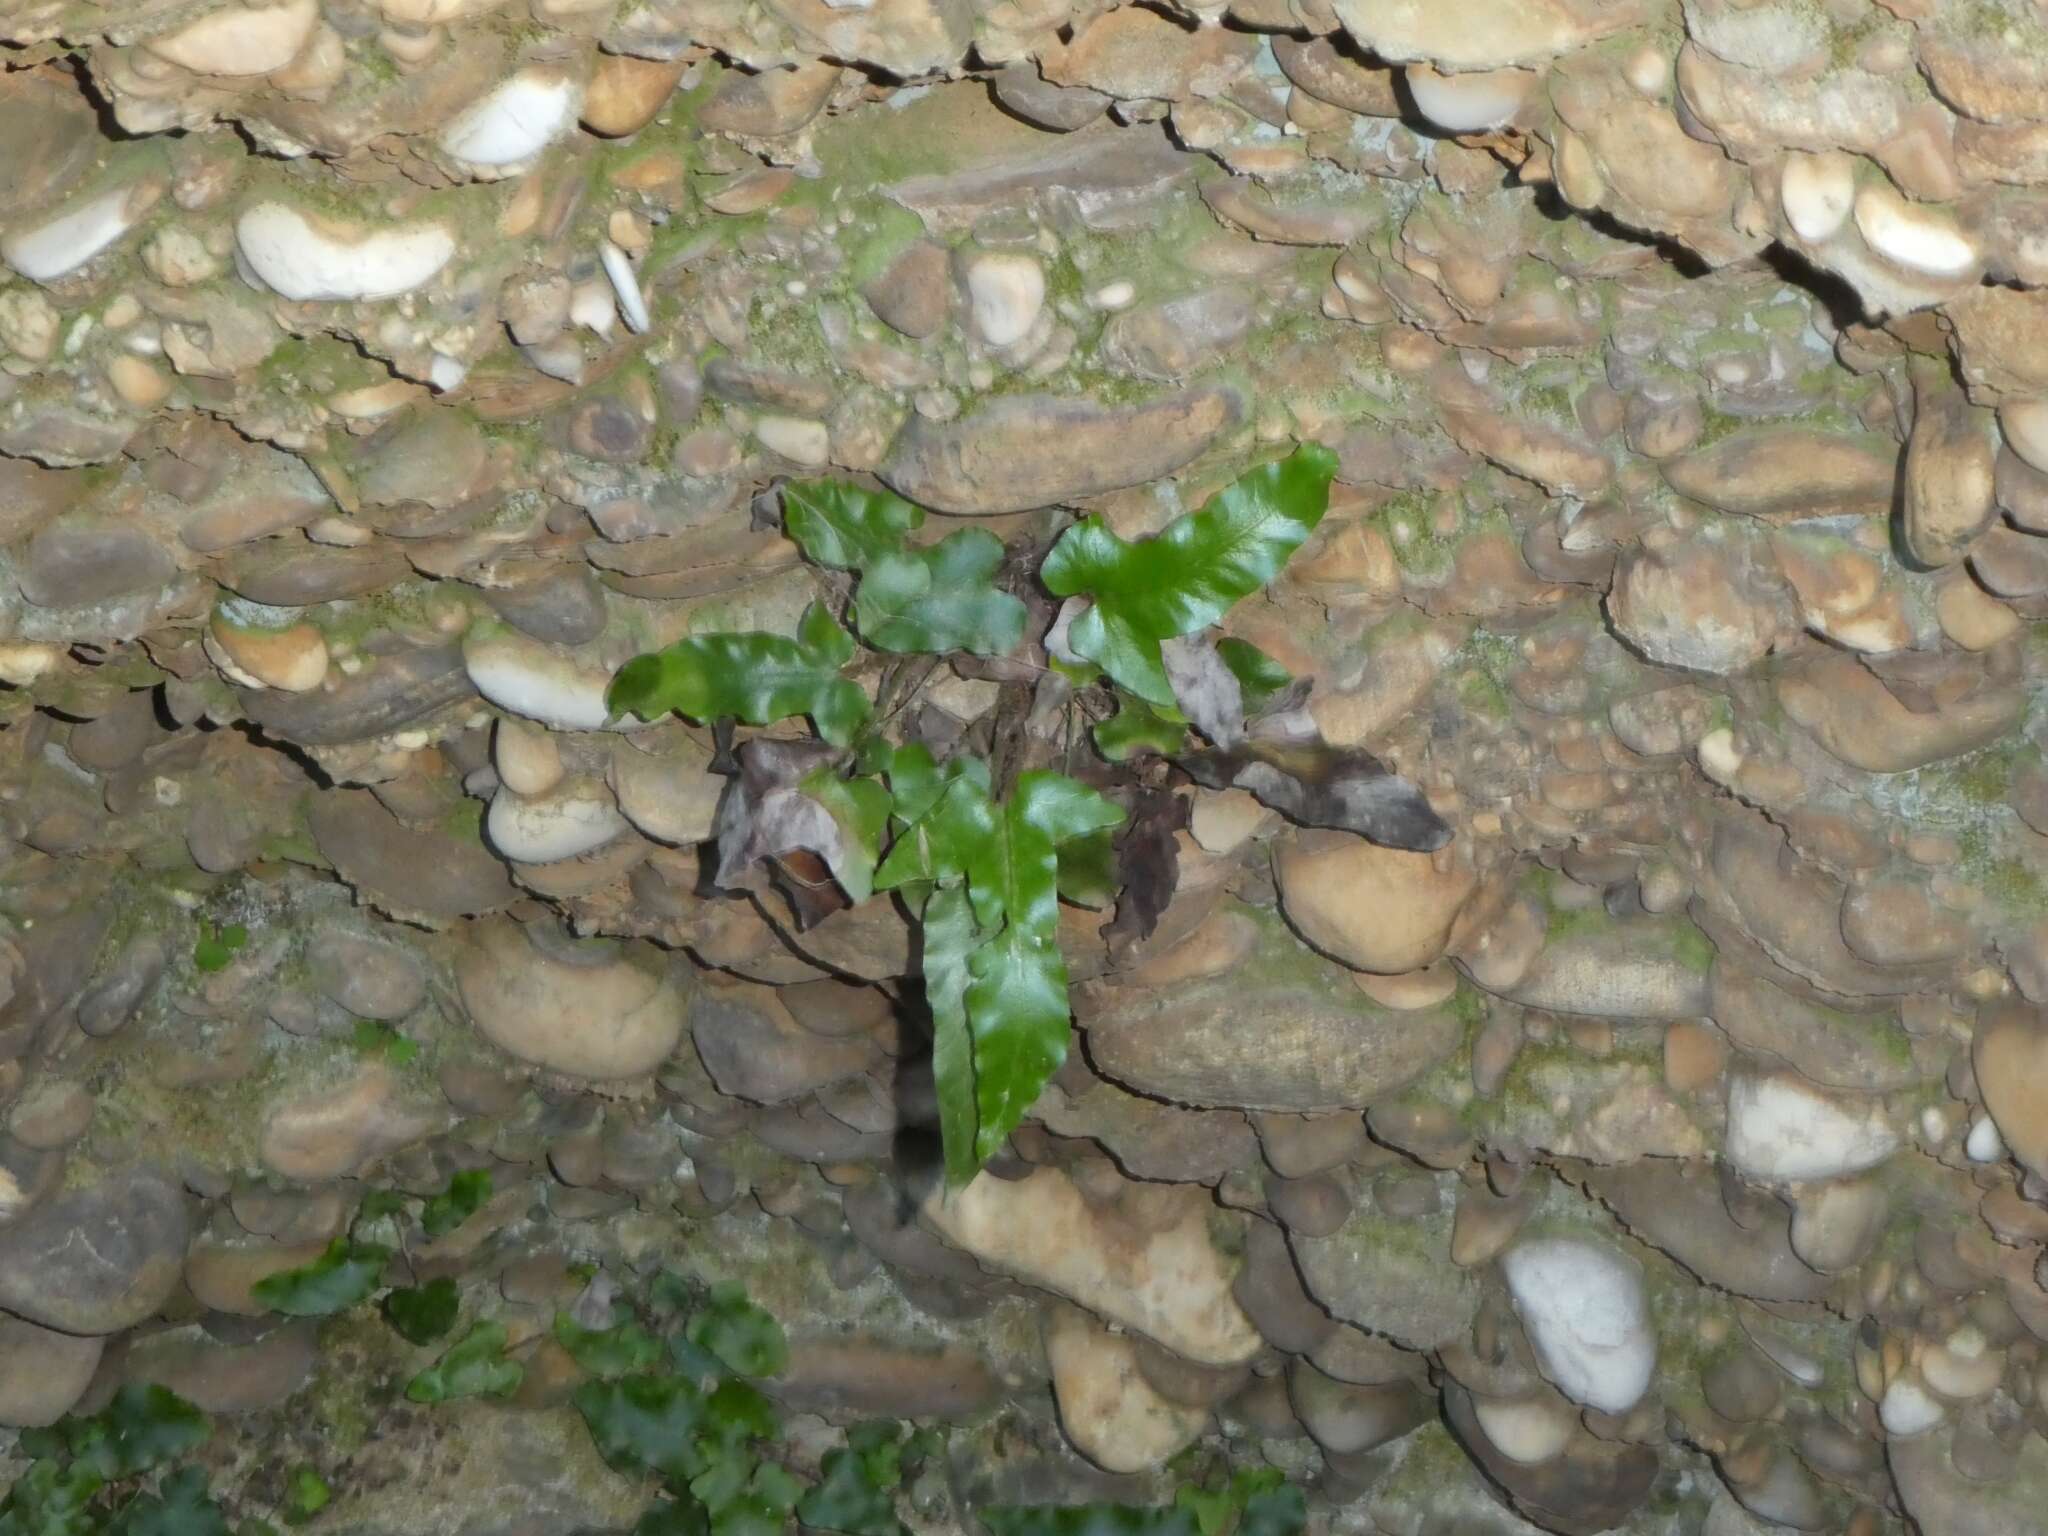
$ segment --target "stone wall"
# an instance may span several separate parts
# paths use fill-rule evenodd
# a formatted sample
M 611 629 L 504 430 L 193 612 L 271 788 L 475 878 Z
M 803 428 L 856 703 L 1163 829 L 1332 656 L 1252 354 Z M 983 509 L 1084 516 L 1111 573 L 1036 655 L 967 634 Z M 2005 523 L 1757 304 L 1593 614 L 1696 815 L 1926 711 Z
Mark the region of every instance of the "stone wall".
M 954 1482 L 973 1497 L 1142 1497 L 1197 1439 L 1287 1468 L 1336 1532 L 2022 1536 L 2048 1506 L 2048 771 L 2037 742 L 2048 589 L 2048 22 L 2027 0 L 1274 0 L 1155 6 L 952 0 L 0 0 L 0 911 L 0 1424 L 28 1426 L 156 1379 L 225 1417 L 215 1472 L 260 1503 L 290 1458 L 332 1473 L 337 1532 L 534 1532 L 630 1523 L 640 1494 L 597 1463 L 562 1403 L 575 1372 L 543 1334 L 577 1261 L 742 1279 L 792 1330 L 792 1409 L 957 1418 Z M 1291 443 L 1335 449 L 1340 481 L 1314 540 L 1228 626 L 1311 684 L 1304 709 L 1330 744 L 1371 749 L 1424 789 L 1457 836 L 1435 855 L 1292 826 L 1245 794 L 1155 775 L 1189 806 L 1172 905 L 1139 944 L 1063 910 L 1080 1048 L 990 1171 L 947 1200 L 925 1155 L 935 1117 L 910 926 L 888 896 L 803 924 L 781 897 L 706 885 L 723 746 L 695 722 L 609 722 L 603 690 L 626 658 L 695 632 L 778 629 L 847 589 L 781 535 L 776 484 L 846 474 L 1034 548 L 1083 511 L 1136 538 Z M 372 1186 L 430 1193 L 477 1166 L 495 1175 L 486 1210 L 410 1257 L 511 1322 L 530 1373 L 517 1404 L 424 1414 L 377 1387 L 411 1357 L 380 1330 L 267 1316 L 250 1284 L 318 1255 Z M 1047 672 L 1043 621 L 1004 665 L 940 669 L 901 715 L 920 740 L 974 744 Z M 1086 755 L 1083 700 L 1049 682 L 1034 698 Z

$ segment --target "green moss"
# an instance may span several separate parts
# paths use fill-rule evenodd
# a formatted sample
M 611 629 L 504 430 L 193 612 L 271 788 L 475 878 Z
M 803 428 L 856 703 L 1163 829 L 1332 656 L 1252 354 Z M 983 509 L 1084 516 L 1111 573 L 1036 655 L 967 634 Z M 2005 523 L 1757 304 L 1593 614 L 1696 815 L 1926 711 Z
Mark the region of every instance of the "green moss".
M 1690 970 L 1703 974 L 1713 965 L 1717 951 L 1710 939 L 1693 923 L 1681 920 L 1671 929 L 1671 949 L 1675 957 Z

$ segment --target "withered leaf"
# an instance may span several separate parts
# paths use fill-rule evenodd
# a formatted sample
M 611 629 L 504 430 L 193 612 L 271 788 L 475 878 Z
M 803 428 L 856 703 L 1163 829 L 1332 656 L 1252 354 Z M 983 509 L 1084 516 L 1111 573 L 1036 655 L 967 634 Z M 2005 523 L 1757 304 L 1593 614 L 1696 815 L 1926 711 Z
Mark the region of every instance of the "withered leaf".
M 1337 748 L 1321 740 L 1278 742 L 1252 739 L 1233 747 L 1177 756 L 1175 761 L 1200 784 L 1213 789 L 1239 787 L 1299 825 L 1352 831 L 1381 846 L 1428 853 L 1449 844 L 1453 834 L 1417 786 L 1362 750 Z
M 1171 901 L 1178 884 L 1178 846 L 1174 835 L 1188 824 L 1189 800 L 1168 790 L 1146 787 L 1136 791 L 1127 820 L 1115 835 L 1116 879 L 1120 888 L 1115 918 L 1101 930 L 1105 942 L 1117 951 L 1151 936 Z

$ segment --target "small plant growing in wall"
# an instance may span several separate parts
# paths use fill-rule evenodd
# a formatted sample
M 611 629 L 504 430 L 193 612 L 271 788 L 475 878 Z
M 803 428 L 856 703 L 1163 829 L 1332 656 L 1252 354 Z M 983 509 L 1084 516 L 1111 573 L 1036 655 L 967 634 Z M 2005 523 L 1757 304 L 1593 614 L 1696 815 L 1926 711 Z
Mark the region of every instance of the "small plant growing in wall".
M 1037 563 L 978 527 L 917 544 L 923 510 L 890 493 L 832 481 L 789 484 L 781 492 L 785 531 L 839 589 L 840 601 L 813 603 L 791 636 L 756 631 L 698 634 L 627 662 L 608 690 L 612 715 L 652 720 L 674 713 L 715 728 L 732 780 L 720 805 L 716 883 L 737 889 L 774 867 L 802 924 L 888 891 L 918 920 L 947 1182 L 962 1186 L 1006 1141 L 1064 1060 L 1070 1033 L 1068 970 L 1058 939 L 1060 902 L 1119 908 L 1111 931 L 1125 941 L 1146 936 L 1172 893 L 1177 802 L 1144 769 L 1162 756 L 1210 787 L 1240 786 L 1302 824 L 1343 827 L 1400 847 L 1436 848 L 1450 835 L 1416 790 L 1365 753 L 1336 751 L 1316 737 L 1301 706 L 1305 690 L 1253 645 L 1210 633 L 1234 605 L 1272 581 L 1323 518 L 1336 465 L 1329 451 L 1311 445 L 1250 471 L 1152 537 L 1126 541 L 1095 516 L 1067 527 Z M 920 738 L 910 705 L 944 662 L 1003 685 L 999 706 L 960 742 Z M 733 724 L 768 727 L 806 716 L 816 740 L 757 735 L 731 750 Z M 1044 634 L 1043 652 L 1023 649 L 1033 628 Z M 820 879 L 788 879 L 808 862 Z M 840 894 L 819 893 L 826 873 Z

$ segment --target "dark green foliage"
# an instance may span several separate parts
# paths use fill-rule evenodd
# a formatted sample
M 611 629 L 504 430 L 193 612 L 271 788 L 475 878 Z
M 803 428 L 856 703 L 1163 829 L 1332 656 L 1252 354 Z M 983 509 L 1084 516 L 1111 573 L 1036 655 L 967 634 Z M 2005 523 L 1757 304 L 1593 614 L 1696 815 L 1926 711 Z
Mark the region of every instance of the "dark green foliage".
M 923 510 L 887 491 L 870 491 L 844 482 L 820 481 L 787 485 L 783 491 L 785 527 L 814 563 L 862 573 L 854 608 L 854 622 L 865 642 L 881 651 L 939 653 L 960 650 L 996 656 L 1014 649 L 1023 636 L 1027 610 L 1018 598 L 996 589 L 992 582 L 1005 554 L 1000 540 L 984 529 L 962 529 L 929 548 L 906 547 L 904 535 L 923 524 Z
M 194 945 L 193 956 L 195 967 L 203 972 L 218 972 L 230 964 L 235 953 L 246 944 L 249 936 L 245 926 L 238 924 L 230 924 L 217 930 L 211 922 L 202 919 L 199 925 L 201 935 Z
M 660 651 L 633 658 L 614 676 L 606 698 L 611 713 L 653 720 L 673 712 L 702 722 L 732 717 L 757 726 L 808 713 L 822 739 L 844 746 L 869 713 L 869 702 L 858 686 L 838 674 L 854 655 L 854 641 L 823 606 L 815 603 L 803 614 L 796 639 L 758 631 L 688 637 Z
M 744 1288 L 732 1282 L 713 1287 L 705 1304 L 693 1315 L 685 1331 L 686 1338 L 715 1357 L 730 1370 L 746 1376 L 769 1376 L 780 1371 L 787 1359 L 787 1343 L 779 1322 L 770 1314 L 747 1299 Z
M 320 1257 L 307 1265 L 266 1276 L 251 1287 L 252 1298 L 270 1309 L 293 1316 L 329 1316 L 346 1310 L 366 1299 L 380 1286 L 382 1272 L 393 1253 L 384 1245 L 336 1237 Z
M 1293 680 L 1289 673 L 1255 645 L 1240 639 L 1225 637 L 1216 641 L 1217 654 L 1238 681 L 1246 714 L 1255 714 L 1289 686 Z
M 207 1492 L 204 1473 L 194 1466 L 168 1472 L 154 1493 L 136 1489 L 121 1499 L 122 1485 L 145 1476 L 202 1444 L 210 1433 L 206 1418 L 196 1407 L 165 1388 L 151 1384 L 127 1384 L 96 1415 L 70 1415 L 47 1427 L 23 1430 L 18 1448 L 33 1461 L 0 1501 L 0 1536 L 227 1536 L 226 1526 Z
M 523 1365 L 505 1358 L 506 1328 L 495 1321 L 478 1322 L 460 1341 L 450 1347 L 434 1365 L 415 1375 L 406 1387 L 406 1397 L 414 1402 L 431 1403 L 461 1397 L 485 1395 L 505 1396 L 516 1390 L 524 1375 Z
M 1110 762 L 1124 762 L 1140 751 L 1166 756 L 1180 751 L 1186 743 L 1187 724 L 1177 709 L 1157 707 L 1136 695 L 1118 691 L 1118 714 L 1095 725 L 1092 734 L 1098 750 Z
M 1179 517 L 1157 536 L 1128 543 L 1095 516 L 1067 530 L 1048 555 L 1039 573 L 1046 589 L 1059 598 L 1087 594 L 1094 602 L 1069 628 L 1070 650 L 1102 666 L 1117 683 L 1155 706 L 1169 709 L 1175 702 L 1159 650 L 1163 640 L 1192 634 L 1218 622 L 1233 604 L 1268 583 L 1323 518 L 1337 459 L 1329 450 L 1311 444 L 1239 478 L 1196 512 Z
M 330 1503 L 332 1495 L 329 1485 L 311 1465 L 300 1465 L 289 1476 L 286 1496 L 281 1512 L 288 1524 L 298 1525 L 310 1520 Z
M 554 1337 L 584 1371 L 606 1378 L 649 1370 L 661 1360 L 663 1344 L 628 1317 L 603 1330 L 583 1328 L 566 1312 L 557 1311 L 553 1325 Z
M 424 1345 L 444 1336 L 453 1326 L 459 1313 L 460 1301 L 459 1289 L 451 1277 L 441 1276 L 415 1288 L 400 1288 L 389 1291 L 380 1302 L 381 1311 L 394 1330 L 410 1343 Z
M 456 1229 L 486 1203 L 492 1194 L 492 1178 L 488 1169 L 473 1169 L 453 1174 L 447 1190 L 429 1199 L 423 1209 L 421 1219 L 423 1229 L 429 1237 L 438 1238 Z
M 366 1055 L 383 1056 L 395 1065 L 405 1065 L 416 1059 L 419 1049 L 418 1042 L 407 1037 L 385 1022 L 370 1020 L 358 1020 L 354 1026 L 352 1042 L 357 1050 Z

